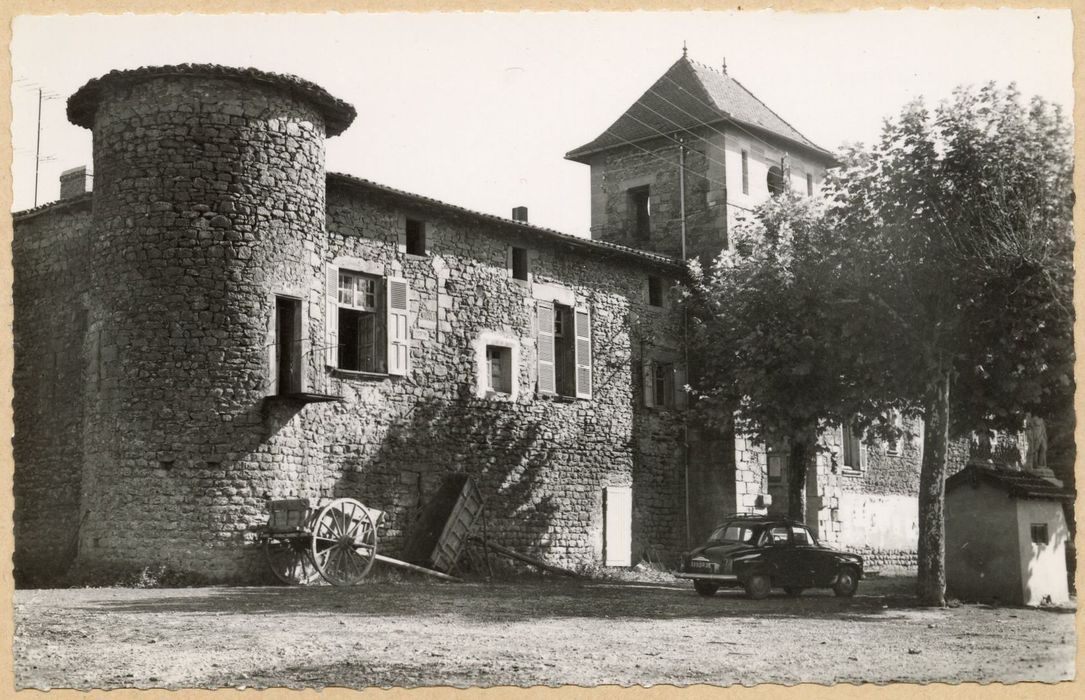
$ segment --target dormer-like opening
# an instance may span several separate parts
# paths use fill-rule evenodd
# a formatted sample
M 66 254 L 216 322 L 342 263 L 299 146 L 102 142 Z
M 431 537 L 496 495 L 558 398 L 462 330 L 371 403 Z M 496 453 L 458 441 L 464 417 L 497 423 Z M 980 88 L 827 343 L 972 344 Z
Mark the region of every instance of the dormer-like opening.
M 773 165 L 768 169 L 767 180 L 767 186 L 770 196 L 775 196 L 781 193 L 786 189 L 786 185 L 782 169 L 778 166 Z

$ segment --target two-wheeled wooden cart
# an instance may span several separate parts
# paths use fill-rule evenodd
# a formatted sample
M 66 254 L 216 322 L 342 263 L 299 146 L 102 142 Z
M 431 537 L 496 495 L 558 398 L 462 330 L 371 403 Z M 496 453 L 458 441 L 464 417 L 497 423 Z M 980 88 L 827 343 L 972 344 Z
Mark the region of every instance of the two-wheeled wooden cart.
M 378 526 L 384 513 L 350 498 L 338 498 L 313 507 L 307 499 L 289 499 L 268 501 L 269 519 L 261 534 L 268 566 L 279 580 L 290 585 L 314 584 L 323 581 L 339 586 L 356 584 L 367 575 L 376 561 L 448 580 L 460 580 L 437 569 L 453 570 L 482 509 L 478 488 L 468 478 L 455 485 L 458 492 L 435 541 L 415 538 L 415 545 L 421 542 L 428 555 L 418 560 L 423 566 L 378 554 Z

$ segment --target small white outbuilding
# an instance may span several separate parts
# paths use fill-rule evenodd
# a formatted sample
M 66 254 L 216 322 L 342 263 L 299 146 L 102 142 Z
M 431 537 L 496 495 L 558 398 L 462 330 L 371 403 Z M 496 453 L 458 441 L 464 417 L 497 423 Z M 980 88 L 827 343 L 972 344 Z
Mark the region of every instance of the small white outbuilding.
M 947 480 L 945 512 L 947 588 L 950 595 L 965 600 L 997 600 L 1002 603 L 1023 605 L 1064 604 L 1069 602 L 1066 556 L 1066 545 L 1070 536 L 1063 503 L 1073 503 L 1074 495 L 1048 470 L 1022 471 L 994 465 L 971 464 Z

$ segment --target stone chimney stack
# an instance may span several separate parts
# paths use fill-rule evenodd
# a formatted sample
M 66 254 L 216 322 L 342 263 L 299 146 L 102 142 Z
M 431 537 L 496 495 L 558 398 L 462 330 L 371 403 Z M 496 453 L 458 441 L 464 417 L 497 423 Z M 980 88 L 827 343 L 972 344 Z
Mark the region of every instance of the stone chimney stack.
M 65 170 L 60 176 L 60 199 L 62 200 L 79 196 L 92 191 L 92 181 L 93 177 L 85 165 Z
M 527 223 L 528 221 L 528 211 L 527 207 L 523 206 L 513 207 L 512 214 L 512 220 Z

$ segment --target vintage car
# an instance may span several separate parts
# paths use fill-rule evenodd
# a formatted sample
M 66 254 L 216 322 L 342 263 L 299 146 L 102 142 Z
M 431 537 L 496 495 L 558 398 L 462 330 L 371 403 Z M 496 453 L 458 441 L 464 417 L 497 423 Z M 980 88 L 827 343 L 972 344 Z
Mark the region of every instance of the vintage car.
M 766 597 L 772 588 L 781 587 L 788 595 L 799 596 L 804 589 L 831 587 L 837 596 L 849 597 L 855 594 L 863 574 L 863 562 L 860 556 L 821 546 L 807 527 L 800 522 L 771 515 L 734 515 L 715 528 L 703 545 L 683 555 L 679 570 L 673 573 L 678 578 L 691 579 L 697 592 L 705 596 L 713 596 L 721 586 L 743 587 L 750 598 L 759 599 Z

